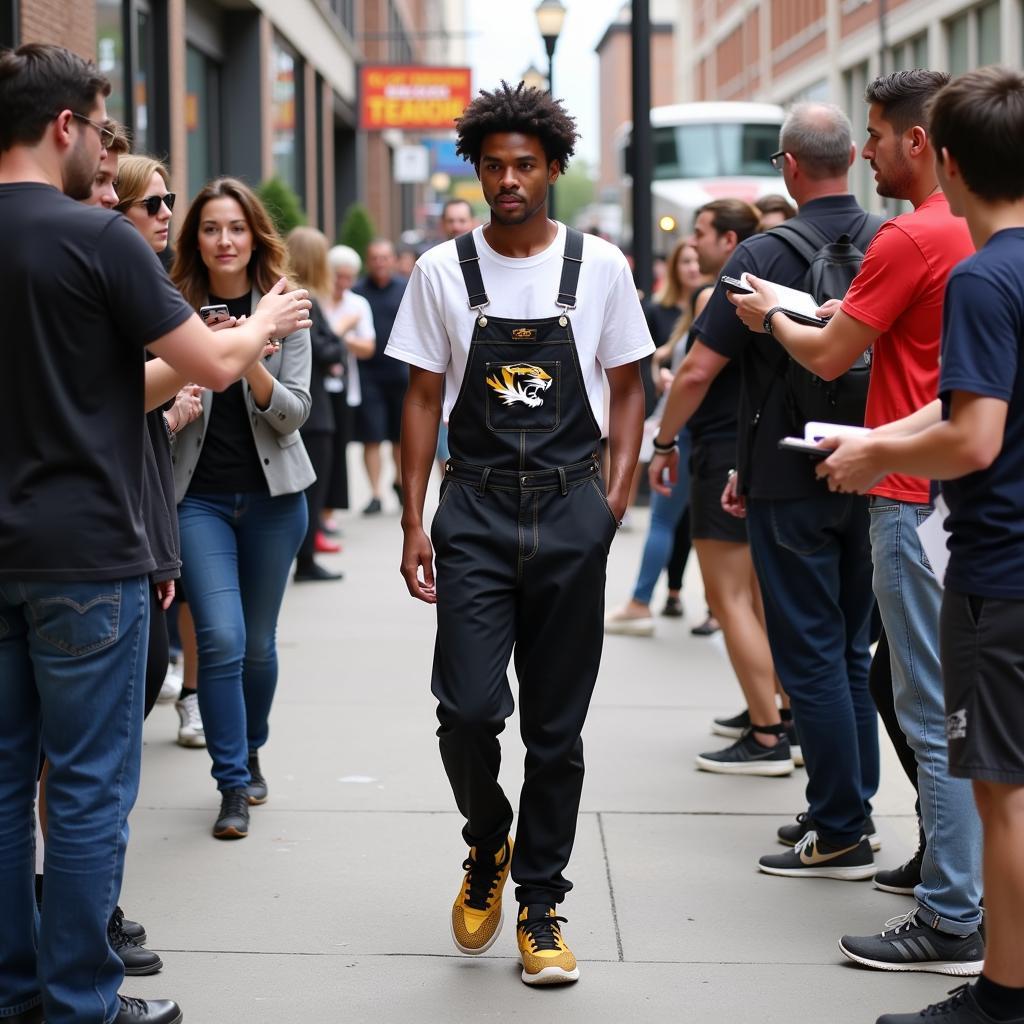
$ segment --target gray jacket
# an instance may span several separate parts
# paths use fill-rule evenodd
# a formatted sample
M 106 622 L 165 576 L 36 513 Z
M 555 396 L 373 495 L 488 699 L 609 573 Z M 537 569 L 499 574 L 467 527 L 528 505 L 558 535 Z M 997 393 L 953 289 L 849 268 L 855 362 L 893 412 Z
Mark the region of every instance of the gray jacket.
M 243 379 L 242 384 L 255 446 L 259 455 L 271 496 L 303 492 L 317 477 L 299 435 L 299 429 L 307 419 L 310 409 L 311 344 L 309 330 L 300 330 L 286 337 L 277 352 L 262 363 L 275 379 L 269 407 L 257 409 L 247 382 Z M 202 393 L 203 413 L 176 436 L 172 455 L 176 502 L 181 503 L 200 458 L 214 395 L 208 389 Z M 261 296 L 254 288 L 251 303 L 254 310 Z

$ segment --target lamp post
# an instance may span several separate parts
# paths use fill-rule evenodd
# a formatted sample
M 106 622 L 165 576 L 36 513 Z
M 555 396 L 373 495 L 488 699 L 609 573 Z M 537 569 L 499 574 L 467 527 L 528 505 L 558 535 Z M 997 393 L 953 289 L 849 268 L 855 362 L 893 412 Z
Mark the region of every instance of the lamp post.
M 649 297 L 652 283 L 652 211 L 651 185 L 653 172 L 652 135 L 650 119 L 651 97 L 650 62 L 650 42 L 651 38 L 649 0 L 633 0 L 631 7 L 632 99 L 633 126 L 632 132 L 633 165 L 632 170 L 633 186 L 632 201 L 634 276 L 637 288 Z
M 528 68 L 522 72 L 520 78 L 526 87 L 542 91 L 546 90 L 548 85 L 547 80 L 542 72 L 531 62 Z
M 566 7 L 558 0 L 541 0 L 535 10 L 538 26 L 544 41 L 548 59 L 548 91 L 554 98 L 553 79 L 553 58 L 558 37 L 562 29 L 566 13 Z M 549 191 L 548 201 L 549 207 L 549 216 L 555 220 L 555 192 L 553 186 Z

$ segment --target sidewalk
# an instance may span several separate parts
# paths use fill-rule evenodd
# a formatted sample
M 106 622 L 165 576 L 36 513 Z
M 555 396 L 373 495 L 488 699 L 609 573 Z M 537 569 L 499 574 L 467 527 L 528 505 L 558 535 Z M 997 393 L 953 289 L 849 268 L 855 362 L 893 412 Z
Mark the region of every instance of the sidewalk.
M 345 570 L 344 582 L 290 587 L 280 625 L 281 680 L 263 763 L 271 799 L 254 811 L 248 840 L 218 843 L 209 834 L 218 805 L 206 752 L 178 748 L 174 708 L 159 705 L 147 723 L 142 792 L 135 811 L 122 904 L 128 916 L 142 921 L 166 965 L 160 976 L 127 980 L 126 994 L 179 1000 L 189 1024 L 322 1024 L 474 1022 L 479 1020 L 585 1022 L 714 1021 L 759 1024 L 822 1020 L 835 1024 L 872 1024 L 880 1012 L 916 1010 L 961 982 L 949 977 L 873 973 L 847 964 L 835 945 L 843 932 L 867 934 L 912 907 L 911 899 L 880 893 L 869 884 L 767 877 L 756 872 L 757 855 L 778 850 L 774 830 L 804 808 L 802 769 L 787 779 L 719 777 L 694 771 L 693 756 L 720 744 L 708 731 L 711 715 L 738 711 L 742 701 L 719 640 L 691 638 L 688 629 L 704 615 L 695 559 L 687 573 L 686 620 L 659 620 L 656 639 L 608 637 L 601 676 L 585 735 L 588 774 L 570 874 L 576 887 L 562 906 L 566 935 L 581 963 L 581 981 L 558 990 L 534 991 L 521 984 L 511 919 L 488 955 L 474 960 L 456 954 L 447 919 L 461 876 L 461 828 L 436 749 L 434 707 L 429 688 L 434 613 L 407 597 L 398 571 L 401 533 L 394 510 L 374 519 L 345 517 L 345 554 L 324 560 Z M 884 738 L 883 786 L 874 813 L 883 844 L 878 864 L 893 867 L 911 855 L 916 837 L 912 794 Z M 615 541 L 609 572 L 609 606 L 627 596 L 638 561 L 645 514 Z M 514 720 L 504 734 L 503 781 L 509 793 L 518 793 L 523 752 Z

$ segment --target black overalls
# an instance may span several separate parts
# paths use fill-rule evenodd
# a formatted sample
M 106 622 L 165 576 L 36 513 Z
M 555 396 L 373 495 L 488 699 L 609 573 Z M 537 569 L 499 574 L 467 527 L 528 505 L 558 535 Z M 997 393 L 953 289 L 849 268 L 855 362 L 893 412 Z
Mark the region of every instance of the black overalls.
M 584 773 L 582 731 L 598 670 L 602 648 L 606 560 L 618 524 L 605 498 L 599 468 L 600 430 L 591 409 L 567 312 L 574 308 L 583 250 L 583 235 L 568 228 L 558 294 L 552 286 L 553 317 L 533 321 L 488 317 L 487 299 L 472 233 L 457 238 L 457 249 L 471 307 L 477 314 L 464 380 L 449 420 L 450 458 L 431 532 L 436 555 L 437 635 L 431 692 L 438 698 L 440 752 L 459 807 L 467 821 L 463 835 L 468 845 L 497 850 L 509 832 L 514 811 L 498 783 L 500 748 L 497 738 L 515 705 L 506 672 L 513 652 L 518 681 L 521 730 L 527 754 L 512 868 L 519 903 L 559 903 L 572 884 L 562 875 L 572 849 Z

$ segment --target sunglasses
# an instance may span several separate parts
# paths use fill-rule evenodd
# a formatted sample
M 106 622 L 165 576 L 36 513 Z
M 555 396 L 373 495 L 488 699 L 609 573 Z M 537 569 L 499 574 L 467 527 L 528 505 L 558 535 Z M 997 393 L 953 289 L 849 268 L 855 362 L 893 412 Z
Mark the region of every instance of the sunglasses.
M 148 196 L 134 204 L 145 208 L 148 216 L 155 217 L 159 212 L 162 205 L 166 205 L 168 211 L 173 211 L 176 198 L 176 193 L 169 192 L 162 196 L 154 195 Z

